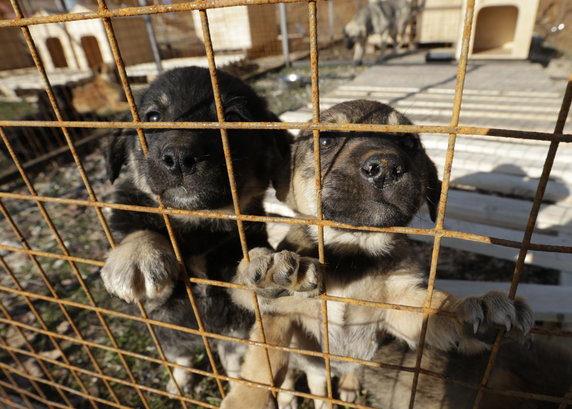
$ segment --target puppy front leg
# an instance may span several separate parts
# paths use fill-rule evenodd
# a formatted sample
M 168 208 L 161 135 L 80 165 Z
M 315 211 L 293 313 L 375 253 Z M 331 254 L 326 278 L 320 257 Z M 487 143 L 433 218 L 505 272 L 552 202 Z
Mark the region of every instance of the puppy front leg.
M 341 400 L 352 403 L 356 401 L 360 388 L 359 377 L 356 370 L 342 374 L 340 378 L 338 387 Z
M 280 385 L 285 378 L 288 368 L 288 352 L 268 348 L 269 368 L 265 347 L 250 346 L 244 360 L 241 370 L 241 378 L 247 380 L 268 385 Z M 241 383 L 235 383 L 221 405 L 221 409 L 262 409 L 275 408 L 276 404 L 271 392 L 265 389 L 254 387 Z M 290 316 L 264 315 L 263 324 L 265 330 L 266 342 L 269 344 L 286 346 L 290 344 L 293 331 L 292 322 Z M 254 327 L 251 334 L 251 340 L 261 342 L 262 338 L 259 328 Z
M 442 350 L 457 348 L 468 353 L 477 353 L 487 348 L 487 344 L 479 339 L 479 335 L 483 334 L 497 325 L 505 325 L 509 330 L 512 326 L 519 329 L 526 335 L 533 325 L 533 314 L 529 306 L 521 299 L 511 300 L 504 294 L 497 292 L 490 292 L 483 295 L 461 299 L 439 290 L 434 290 L 431 308 L 452 312 L 453 316 L 437 314 L 430 315 L 426 335 L 426 342 L 435 347 Z M 408 342 L 411 346 L 415 347 L 418 341 L 423 322 L 423 313 L 394 310 L 387 310 L 384 321 L 387 330 L 396 336 Z M 422 307 L 426 296 L 426 290 L 416 286 L 407 288 L 397 288 L 389 292 L 396 294 L 405 294 L 401 297 L 389 297 L 391 303 Z
M 105 287 L 108 292 L 117 296 L 127 302 L 135 302 L 145 298 L 160 303 L 168 298 L 172 292 L 176 280 L 180 271 L 179 265 L 170 243 L 166 237 L 158 233 L 148 230 L 142 230 L 127 235 L 120 244 L 109 252 L 106 262 L 101 271 L 101 276 Z
M 298 409 L 298 404 L 296 396 L 290 393 L 286 392 L 279 392 L 277 397 L 278 409 Z M 296 375 L 293 370 L 289 369 L 286 374 L 285 379 L 280 386 L 281 388 L 293 390 L 295 389 Z
M 317 259 L 302 257 L 295 253 L 287 250 L 276 252 L 270 249 L 260 247 L 249 251 L 250 263 L 244 260 L 240 263 L 233 281 L 235 283 L 244 285 L 256 291 L 260 307 L 263 313 L 294 313 L 299 306 L 306 305 L 301 299 L 310 299 L 320 294 L 321 290 L 322 274 L 321 267 Z M 234 302 L 249 310 L 253 310 L 252 295 L 251 291 L 239 290 L 232 290 L 231 295 Z M 289 296 L 299 298 L 295 302 Z
M 365 52 L 367 40 L 367 36 L 360 36 L 355 43 L 354 48 L 354 54 L 353 61 L 355 65 L 361 65 L 363 61 L 363 59 Z
M 327 381 L 323 374 L 318 375 L 312 374 L 307 374 L 307 380 L 308 386 L 312 395 L 321 396 L 326 396 L 327 392 Z M 329 408 L 329 404 L 324 400 L 318 399 L 314 399 L 314 409 L 325 409 Z

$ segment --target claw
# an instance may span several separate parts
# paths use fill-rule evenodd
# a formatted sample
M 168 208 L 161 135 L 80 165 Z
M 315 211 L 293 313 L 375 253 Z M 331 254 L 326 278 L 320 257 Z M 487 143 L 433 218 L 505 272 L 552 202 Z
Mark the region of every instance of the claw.
M 530 338 L 526 340 L 526 346 L 528 350 L 531 350 L 533 347 L 533 343 L 532 338 L 531 340 Z
M 481 324 L 481 320 L 479 319 L 478 319 L 474 321 L 473 326 L 473 333 L 476 334 L 477 334 L 478 331 Z
M 508 332 L 510 332 L 512 326 L 510 317 L 506 315 L 504 323 L 506 328 L 507 333 Z

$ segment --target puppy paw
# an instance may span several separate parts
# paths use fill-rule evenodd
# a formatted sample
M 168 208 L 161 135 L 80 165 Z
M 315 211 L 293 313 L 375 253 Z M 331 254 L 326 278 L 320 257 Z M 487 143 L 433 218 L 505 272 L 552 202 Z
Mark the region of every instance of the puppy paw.
M 289 393 L 283 392 L 279 392 L 277 398 L 278 409 L 298 409 L 299 407 L 298 403 L 297 398 L 296 396 Z
M 286 296 L 294 296 L 313 297 L 319 295 L 321 290 L 321 281 L 320 266 L 317 260 L 309 257 L 302 257 L 296 253 L 286 250 L 278 252 L 265 248 L 255 248 L 249 252 L 250 264 L 244 260 L 240 263 L 238 270 L 238 282 L 248 286 L 255 290 L 259 294 L 268 298 L 276 298 Z
M 531 329 L 534 323 L 533 314 L 532 310 L 529 306 L 523 299 L 519 298 L 512 300 L 506 295 L 500 292 L 491 291 L 481 296 L 470 297 L 464 298 L 456 310 L 457 317 L 463 322 L 469 325 L 474 335 L 483 334 L 492 329 L 497 325 L 501 325 L 505 327 L 508 333 L 513 327 L 519 330 L 526 336 Z
M 170 379 L 166 386 L 166 391 L 174 395 L 179 395 L 179 390 L 173 379 Z M 190 394 L 192 391 L 192 382 L 190 381 L 182 385 L 179 381 L 179 387 L 181 388 L 181 392 L 185 395 Z
M 101 271 L 101 275 L 104 285 L 108 292 L 128 302 L 135 302 L 143 299 L 158 300 L 167 298 L 171 293 L 179 273 L 179 265 L 168 240 L 160 234 L 148 231 L 140 231 L 128 235 L 117 247 L 110 251 L 105 264 Z
M 278 407 L 275 399 L 273 399 L 271 394 L 265 390 L 255 388 L 251 388 L 241 384 L 236 387 L 231 389 L 222 402 L 219 409 L 277 409 Z
M 338 387 L 340 400 L 351 403 L 356 402 L 360 388 L 359 380 L 357 374 L 354 372 L 350 372 L 342 375 L 340 378 Z

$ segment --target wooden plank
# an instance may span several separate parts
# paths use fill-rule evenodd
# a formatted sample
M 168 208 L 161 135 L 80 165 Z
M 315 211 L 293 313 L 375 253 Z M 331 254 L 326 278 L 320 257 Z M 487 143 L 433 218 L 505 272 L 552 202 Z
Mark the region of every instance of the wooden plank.
M 452 174 L 452 186 L 462 189 L 469 190 L 477 189 L 483 191 L 503 194 L 530 200 L 534 198 L 537 188 L 539 179 L 508 174 L 487 172 L 476 172 L 458 167 L 454 167 Z M 558 204 L 572 206 L 572 186 L 560 181 L 550 181 L 545 191 L 544 197 L 544 201 L 557 202 L 566 202 Z
M 460 152 L 489 154 L 494 155 L 500 153 L 503 158 L 508 158 L 520 160 L 526 159 L 527 161 L 542 162 L 545 160 L 550 142 L 542 141 L 516 140 L 508 138 L 484 136 L 460 135 L 457 139 L 455 146 L 455 151 Z M 448 140 L 447 135 L 431 134 L 422 134 L 421 137 L 423 145 L 427 150 L 444 151 L 447 149 Z M 572 160 L 572 147 L 568 144 L 561 144 L 562 150 L 559 149 L 558 159 L 563 160 L 564 158 Z
M 384 92 L 388 91 L 393 92 L 412 93 L 416 93 L 425 91 L 431 93 L 437 93 L 441 94 L 454 95 L 455 91 L 453 87 L 449 88 L 439 87 L 432 87 L 428 88 L 395 86 L 396 87 L 374 85 L 370 84 L 366 85 L 362 85 L 350 83 L 341 86 L 337 89 L 366 92 Z M 554 91 L 537 91 L 533 90 L 525 91 L 496 90 L 490 89 L 477 89 L 465 88 L 463 91 L 463 95 L 477 95 L 500 96 L 504 95 L 535 98 L 560 98 L 562 97 L 561 93 Z
M 447 202 L 447 215 L 456 218 L 467 221 L 519 230 L 525 230 L 532 204 L 530 201 L 501 197 L 473 192 L 450 190 Z M 546 232 L 554 234 L 558 232 L 572 232 L 572 206 L 556 204 L 542 204 L 537 221 L 537 228 L 546 230 Z
M 445 223 L 445 228 L 449 230 L 481 235 L 496 238 L 517 241 L 521 241 L 524 233 L 521 231 L 469 222 L 446 216 Z M 495 245 L 493 241 L 489 244 L 458 239 L 448 238 L 442 238 L 442 246 L 507 260 L 515 261 L 518 255 L 519 249 L 507 247 L 500 245 Z M 534 251 L 528 251 L 525 263 L 567 272 L 572 272 L 572 253 L 561 253 Z M 535 233 L 532 239 L 533 243 L 562 246 L 572 246 L 572 241 L 568 238 Z M 424 228 L 433 228 L 428 216 L 423 217 L 416 217 L 411 224 L 413 227 Z M 412 240 L 432 243 L 433 236 L 409 235 Z
M 393 100 L 398 99 L 414 100 L 416 99 L 436 101 L 452 101 L 452 94 L 437 92 L 431 92 L 432 89 L 427 90 L 407 89 L 402 90 L 388 89 L 383 91 L 367 90 L 369 89 L 359 90 L 354 90 L 351 88 L 341 87 L 331 92 L 327 96 L 343 97 L 347 100 L 366 98 L 376 98 Z M 551 106 L 558 109 L 562 101 L 562 97 L 542 97 L 534 96 L 534 102 L 522 100 L 522 96 L 475 94 L 463 94 L 463 101 L 480 102 L 493 102 L 498 104 L 502 102 L 511 103 L 525 103 L 530 102 L 531 106 L 537 106 L 540 104 L 544 106 Z
M 526 175 L 527 177 L 538 178 L 542 175 L 544 159 L 530 160 L 524 153 L 520 159 L 508 157 L 509 148 L 503 150 L 500 146 L 496 154 L 472 152 L 456 151 L 453 163 L 453 169 L 460 168 L 477 172 L 492 172 L 505 173 L 519 175 Z M 572 181 L 572 162 L 568 161 L 555 161 L 554 165 L 551 171 L 551 177 L 557 179 L 564 181 Z M 440 170 L 444 164 L 446 155 L 446 150 L 434 149 L 427 149 L 428 154 L 437 165 Z M 514 149 L 518 149 L 518 145 L 515 144 Z

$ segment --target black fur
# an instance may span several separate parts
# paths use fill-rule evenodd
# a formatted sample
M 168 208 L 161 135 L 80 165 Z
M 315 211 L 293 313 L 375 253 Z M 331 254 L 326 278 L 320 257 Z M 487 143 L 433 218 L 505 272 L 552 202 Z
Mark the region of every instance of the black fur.
M 149 154 L 144 156 L 137 133 L 131 129 L 115 133 L 108 142 L 106 158 L 108 179 L 115 184 L 114 202 L 118 203 L 154 207 L 158 205 L 156 198 L 160 197 L 165 206 L 189 210 L 205 210 L 232 209 L 232 200 L 220 134 L 218 129 L 157 129 L 145 131 Z M 236 221 L 188 217 L 171 217 L 175 235 L 189 274 L 196 277 L 229 282 L 243 256 Z M 207 69 L 196 67 L 173 69 L 160 76 L 141 96 L 138 103 L 138 111 L 142 121 L 217 122 L 217 117 L 210 76 Z M 227 130 L 242 214 L 263 215 L 262 197 L 273 175 L 289 154 L 290 135 L 285 131 L 275 130 Z M 215 286 L 193 285 L 193 290 L 206 330 L 224 334 L 234 333 L 246 337 L 253 321 L 252 315 L 232 305 L 225 289 Z M 241 80 L 219 70 L 218 74 L 221 97 L 227 121 L 254 122 L 278 122 L 278 118 L 267 109 L 266 102 Z M 148 302 L 147 307 L 152 318 L 192 328 L 197 326 L 183 282 L 178 282 L 171 295 L 164 303 Z M 113 210 L 109 221 L 118 242 L 131 233 L 147 229 L 168 238 L 163 216 L 151 213 Z M 201 337 L 157 327 L 160 340 L 167 352 L 179 356 L 188 354 L 198 343 L 202 345 Z M 268 246 L 265 226 L 261 223 L 245 223 L 248 247 Z M 204 257 L 205 269 L 193 269 L 188 260 L 194 256 Z

